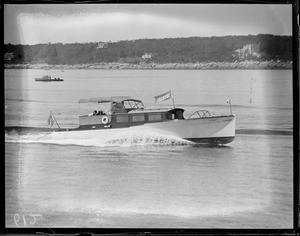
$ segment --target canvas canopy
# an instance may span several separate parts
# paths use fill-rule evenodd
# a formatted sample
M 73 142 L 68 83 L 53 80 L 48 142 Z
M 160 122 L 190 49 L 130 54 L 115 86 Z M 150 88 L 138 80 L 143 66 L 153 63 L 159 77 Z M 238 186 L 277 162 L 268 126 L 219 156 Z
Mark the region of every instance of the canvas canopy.
M 131 99 L 131 97 L 127 96 L 115 96 L 113 97 L 103 97 L 95 98 L 85 99 L 81 99 L 77 102 L 80 103 L 90 103 L 88 102 L 95 103 L 100 103 L 111 102 L 120 103 L 126 100 L 133 100 L 137 101 L 139 100 Z

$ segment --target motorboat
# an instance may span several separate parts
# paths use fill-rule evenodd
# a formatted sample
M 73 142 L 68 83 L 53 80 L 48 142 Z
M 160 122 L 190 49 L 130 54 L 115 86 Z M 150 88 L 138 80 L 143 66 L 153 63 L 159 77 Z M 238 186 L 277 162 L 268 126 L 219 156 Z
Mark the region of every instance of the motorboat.
M 53 133 L 54 137 L 62 138 L 81 139 L 88 139 L 101 136 L 112 136 L 116 137 L 121 133 L 124 135 L 134 132 L 138 132 L 143 134 L 150 133 L 154 133 L 187 140 L 195 143 L 208 144 L 227 144 L 233 141 L 235 137 L 235 125 L 236 117 L 234 114 L 224 115 L 211 115 L 209 111 L 205 110 L 198 110 L 187 116 L 184 109 L 175 107 L 169 108 L 153 108 L 147 109 L 141 100 L 136 99 L 126 96 L 117 96 L 113 97 L 105 97 L 85 99 L 80 99 L 77 103 L 95 103 L 101 105 L 106 104 L 106 110 L 95 110 L 92 114 L 79 115 L 79 126 L 75 128 L 60 128 L 52 112 L 48 119 L 48 124 L 51 126 L 56 122 L 59 128 L 55 129 Z
M 65 80 L 58 78 L 51 79 L 53 78 L 50 77 L 52 76 L 46 75 L 41 78 L 35 78 L 35 81 L 48 82 L 60 82 Z

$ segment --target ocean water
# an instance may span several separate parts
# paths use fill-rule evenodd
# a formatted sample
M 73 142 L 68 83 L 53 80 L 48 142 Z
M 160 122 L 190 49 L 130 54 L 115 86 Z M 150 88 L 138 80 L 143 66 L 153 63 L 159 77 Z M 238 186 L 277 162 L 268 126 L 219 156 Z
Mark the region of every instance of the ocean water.
M 5 129 L 5 165 L 6 227 L 53 227 L 108 228 L 118 227 L 167 228 L 293 228 L 293 169 L 292 70 L 286 70 L 64 70 L 5 70 L 5 127 L 23 127 L 20 132 L 19 128 Z M 171 100 L 156 104 L 153 97 L 172 89 L 176 106 L 184 108 L 187 116 L 195 110 L 206 109 L 213 114 L 230 114 L 230 107 L 226 100 L 231 99 L 232 111 L 237 117 L 236 123 L 237 135 L 233 142 L 225 146 L 212 147 L 197 145 L 187 141 L 161 135 L 145 134 L 131 134 L 127 137 L 122 136 L 112 142 L 104 137 L 88 140 L 56 140 L 51 137 L 51 133 L 44 133 L 41 128 L 47 128 L 47 119 L 51 110 L 61 127 L 76 127 L 78 123 L 78 115 L 86 114 L 95 108 L 90 105 L 78 103 L 78 99 L 85 98 L 126 95 L 142 100 L 147 107 L 159 107 L 172 106 Z M 64 79 L 64 82 L 35 82 L 34 78 L 40 77 L 46 74 Z

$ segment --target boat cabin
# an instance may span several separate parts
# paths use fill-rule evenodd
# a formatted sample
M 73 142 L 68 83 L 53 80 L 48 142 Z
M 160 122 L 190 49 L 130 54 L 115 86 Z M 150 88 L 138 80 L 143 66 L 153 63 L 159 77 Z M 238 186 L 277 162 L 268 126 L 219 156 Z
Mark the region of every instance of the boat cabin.
M 86 115 L 79 116 L 79 125 L 78 129 L 95 129 L 118 128 L 124 128 L 126 127 L 142 125 L 146 123 L 165 122 L 178 119 L 179 120 L 184 119 L 183 114 L 184 110 L 179 108 L 169 109 L 145 109 L 144 104 L 140 100 L 129 98 L 131 97 L 117 96 L 119 97 L 99 98 L 83 99 L 79 100 L 79 103 L 98 103 L 105 104 L 106 110 L 96 110 L 90 114 Z

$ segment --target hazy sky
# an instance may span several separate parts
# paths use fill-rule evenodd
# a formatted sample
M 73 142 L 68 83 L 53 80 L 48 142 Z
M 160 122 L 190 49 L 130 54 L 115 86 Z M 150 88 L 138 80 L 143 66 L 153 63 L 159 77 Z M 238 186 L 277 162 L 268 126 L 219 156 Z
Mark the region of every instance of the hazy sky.
M 131 40 L 145 38 L 166 38 L 200 36 L 249 35 L 265 34 L 286 35 L 292 35 L 292 5 L 220 4 L 109 4 L 88 4 L 84 5 L 80 4 L 61 4 L 57 5 L 53 4 L 44 4 L 9 5 L 4 5 L 4 43 L 21 44 L 55 43 L 58 42 L 64 43 L 110 41 L 114 42 L 120 40 Z

